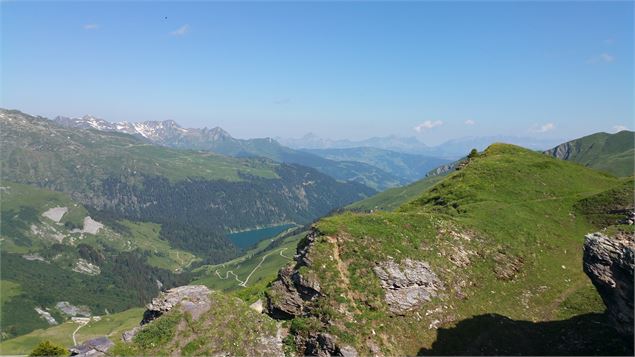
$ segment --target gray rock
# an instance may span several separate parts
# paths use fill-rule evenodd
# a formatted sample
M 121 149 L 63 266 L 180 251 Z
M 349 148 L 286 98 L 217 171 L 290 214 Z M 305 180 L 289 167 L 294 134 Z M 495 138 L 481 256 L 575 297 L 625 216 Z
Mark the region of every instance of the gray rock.
M 396 314 L 404 314 L 409 311 L 414 310 L 426 302 L 437 296 L 437 290 L 444 288 L 442 283 L 426 262 L 418 261 L 409 259 L 405 259 L 400 265 L 391 260 L 384 262 L 373 268 L 385 292 L 385 300 L 389 307 L 390 311 Z
M 71 304 L 67 301 L 60 301 L 54 306 L 58 309 L 63 313 L 67 315 L 73 317 L 78 316 L 91 317 L 91 312 L 89 306 L 76 306 Z
M 161 293 L 158 297 L 153 299 L 152 302 L 146 305 L 146 310 L 143 317 L 142 324 L 146 324 L 172 309 L 176 306 L 180 304 L 183 310 L 191 313 L 193 318 L 195 319 L 211 307 L 210 295 L 211 291 L 205 285 L 188 285 L 177 287 Z
M 304 276 L 299 273 L 299 268 L 303 266 L 310 266 L 312 263 L 308 257 L 308 253 L 315 240 L 320 234 L 318 230 L 313 228 L 301 242 L 298 246 L 295 258 L 296 262 L 296 266 L 287 266 L 280 269 L 277 280 L 272 285 L 267 294 L 267 313 L 275 319 L 291 319 L 295 317 L 304 315 L 306 311 L 306 303 L 315 299 L 321 294 L 321 288 L 318 280 L 312 277 Z
M 299 273 L 289 266 L 279 270 L 278 279 L 272 285 L 267 294 L 267 313 L 274 318 L 279 319 L 291 319 L 295 317 L 304 315 L 305 309 L 305 302 L 311 300 L 320 294 L 309 286 L 301 286 L 296 284 L 303 282 L 305 280 L 297 277 L 292 278 Z
M 137 326 L 130 330 L 123 332 L 122 336 L 122 340 L 127 343 L 131 343 L 136 335 L 141 329 L 141 327 Z
M 104 336 L 93 339 L 87 341 L 79 345 L 75 346 L 70 349 L 71 356 L 76 356 L 80 357 L 89 356 L 106 356 L 108 351 L 114 344 L 109 338 Z
M 634 281 L 635 259 L 635 239 L 632 235 L 622 233 L 612 237 L 596 232 L 585 236 L 583 264 L 584 272 L 588 275 L 604 301 L 614 326 L 619 332 L 627 336 L 633 336 L 634 312 Z
M 340 352 L 341 356 L 346 357 L 358 357 L 358 353 L 353 347 L 349 346 L 343 346 L 341 347 L 340 348 Z
M 338 356 L 355 357 L 359 355 L 353 347 L 349 346 L 340 347 L 337 342 L 337 338 L 327 333 L 317 333 L 309 336 L 304 343 L 305 348 L 304 355 L 311 356 L 325 357 L 332 356 Z

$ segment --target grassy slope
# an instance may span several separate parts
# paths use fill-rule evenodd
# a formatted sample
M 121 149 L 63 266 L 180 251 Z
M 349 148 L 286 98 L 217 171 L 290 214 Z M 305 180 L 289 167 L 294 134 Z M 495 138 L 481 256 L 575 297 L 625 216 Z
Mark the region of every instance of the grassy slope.
M 384 191 L 370 197 L 351 204 L 345 207 L 345 209 L 356 211 L 384 210 L 388 211 L 395 210 L 403 204 L 413 199 L 425 191 L 444 178 L 444 176 L 432 176 L 434 177 L 425 178 L 406 186 L 393 188 Z
M 124 344 L 120 342 L 111 352 L 116 355 L 138 356 L 143 355 L 192 355 L 197 356 L 223 354 L 240 356 L 244 355 L 251 356 L 264 354 L 260 348 L 263 340 L 273 338 L 276 334 L 276 324 L 274 320 L 249 308 L 245 303 L 234 297 L 227 296 L 217 292 L 211 292 L 211 308 L 194 320 L 188 312 L 184 313 L 175 309 L 155 320 L 135 336 L 133 344 Z
M 577 307 L 579 313 L 601 312 L 605 309 L 581 268 L 583 236 L 596 228 L 584 218 L 576 217 L 574 206 L 578 200 L 611 188 L 621 183 L 618 179 L 574 164 L 557 160 L 510 145 L 497 144 L 489 148 L 483 156 L 472 161 L 466 168 L 454 173 L 412 202 L 405 205 L 396 212 L 378 212 L 371 214 L 346 213 L 321 220 L 317 226 L 325 234 L 311 250 L 310 257 L 314 264 L 302 273 L 317 276 L 325 296 L 317 300 L 317 314 L 320 318 L 334 322 L 327 329 L 345 342 L 355 345 L 362 354 L 369 352 L 365 340 L 372 340 L 388 354 L 413 354 L 430 347 L 437 337 L 437 330 L 429 327 L 438 324 L 447 328 L 476 315 L 495 313 L 514 319 L 533 321 L 555 320 L 567 315 L 565 301 L 581 301 L 587 305 Z M 408 257 L 429 262 L 433 270 L 445 281 L 444 295 L 423 306 L 418 312 L 394 319 L 388 312 L 378 280 L 369 267 L 390 257 L 398 261 Z M 470 263 L 464 268 L 454 263 L 457 249 L 469 252 Z M 339 261 L 332 259 L 336 252 L 341 257 Z M 505 273 L 511 273 L 512 278 L 505 278 Z
M 273 240 L 266 240 L 262 241 L 253 249 L 247 252 L 242 256 L 233 260 L 222 264 L 197 268 L 194 272 L 198 277 L 192 283 L 205 285 L 214 290 L 233 291 L 240 294 L 240 290 L 244 290 L 234 276 L 227 273 L 230 271 L 237 275 L 239 280 L 244 281 L 249 274 L 253 272 L 246 286 L 258 290 L 263 290 L 264 286 L 276 278 L 277 273 L 280 268 L 292 260 L 299 240 L 306 235 L 306 231 L 301 233 L 285 238 L 274 248 L 268 248 L 268 246 Z M 217 270 L 221 278 L 215 273 Z M 254 294 L 259 294 L 259 291 L 255 291 Z
M 76 323 L 69 321 L 59 325 L 45 329 L 39 329 L 22 336 L 5 341 L 0 343 L 0 354 L 4 355 L 29 354 L 40 341 L 47 340 L 66 346 L 73 346 L 72 333 L 80 326 Z M 78 343 L 100 336 L 109 336 L 114 340 L 118 340 L 123 332 L 139 325 L 143 314 L 144 308 L 136 308 L 114 314 L 102 316 L 100 321 L 93 321 L 84 326 L 77 332 L 76 337 Z
M 618 176 L 631 176 L 634 174 L 635 138 L 635 132 L 625 130 L 614 134 L 601 133 L 597 133 L 562 144 L 571 147 L 571 155 L 566 159 L 583 165 L 614 174 Z

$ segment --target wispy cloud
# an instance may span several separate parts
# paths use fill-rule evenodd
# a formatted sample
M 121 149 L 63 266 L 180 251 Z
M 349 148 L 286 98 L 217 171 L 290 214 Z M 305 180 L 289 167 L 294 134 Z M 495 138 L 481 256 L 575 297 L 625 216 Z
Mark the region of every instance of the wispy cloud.
M 473 120 L 469 119 L 467 120 L 465 120 L 464 124 L 470 126 L 474 125 L 477 123 Z
M 186 24 L 171 32 L 170 33 L 171 35 L 176 36 L 182 36 L 188 33 L 190 28 L 188 24 Z
M 276 104 L 282 105 L 283 104 L 287 104 L 291 102 L 291 99 L 287 97 L 280 97 L 282 98 L 278 98 L 274 99 L 273 103 Z
M 556 128 L 555 124 L 550 122 L 551 123 L 546 123 L 542 125 L 537 125 L 531 128 L 530 131 L 537 133 L 544 133 L 555 129 Z
M 424 132 L 429 129 L 443 125 L 443 121 L 437 120 L 435 121 L 427 120 L 418 125 L 413 128 L 416 132 L 420 133 Z
M 608 38 L 604 40 L 604 44 L 608 45 L 612 45 L 615 41 L 615 39 L 611 37 L 609 38 Z
M 84 24 L 83 27 L 84 30 L 95 30 L 99 28 L 99 25 L 97 24 L 92 23 L 90 24 Z
M 587 63 L 592 64 L 606 63 L 610 63 L 614 61 L 615 60 L 615 56 L 606 52 L 592 57 L 587 61 Z
M 622 125 L 615 125 L 614 127 L 613 125 L 613 129 L 616 133 L 617 132 L 625 130 L 629 130 L 628 129 L 626 126 Z

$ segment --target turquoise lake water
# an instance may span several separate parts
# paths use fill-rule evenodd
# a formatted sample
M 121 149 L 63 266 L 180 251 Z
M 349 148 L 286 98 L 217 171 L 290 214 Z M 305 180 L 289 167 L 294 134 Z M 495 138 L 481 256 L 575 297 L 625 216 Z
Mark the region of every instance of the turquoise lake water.
M 281 233 L 287 229 L 293 227 L 293 224 L 285 224 L 277 226 L 253 230 L 236 233 L 228 234 L 227 237 L 237 246 L 242 249 L 248 248 L 252 246 L 265 239 L 272 238 Z

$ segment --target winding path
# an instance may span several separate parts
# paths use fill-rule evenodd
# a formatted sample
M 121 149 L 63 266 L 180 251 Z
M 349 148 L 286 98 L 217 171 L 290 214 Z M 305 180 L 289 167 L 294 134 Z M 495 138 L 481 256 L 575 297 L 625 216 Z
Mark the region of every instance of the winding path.
M 240 280 L 238 276 L 232 271 L 234 270 L 229 270 L 225 272 L 225 277 L 222 276 L 217 269 L 213 272 L 218 276 L 219 279 L 224 280 L 228 279 L 230 274 L 234 276 L 235 280 L 238 282 L 238 286 L 246 287 L 248 282 L 251 277 L 262 265 L 266 258 L 274 252 L 270 252 L 262 257 L 260 261 L 249 274 L 244 281 Z M 292 260 L 292 258 L 285 256 L 283 253 L 283 251 L 289 248 L 283 248 L 279 250 L 280 256 L 286 259 Z

